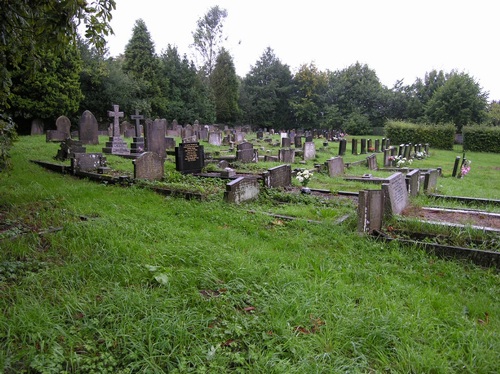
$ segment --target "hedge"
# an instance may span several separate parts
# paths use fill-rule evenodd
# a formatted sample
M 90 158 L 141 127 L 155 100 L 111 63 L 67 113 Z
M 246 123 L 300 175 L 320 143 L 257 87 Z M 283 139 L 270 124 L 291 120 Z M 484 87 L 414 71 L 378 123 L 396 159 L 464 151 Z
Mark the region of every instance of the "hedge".
M 453 150 L 455 131 L 455 127 L 453 124 L 439 125 L 431 125 L 419 124 L 397 121 L 389 121 L 385 127 L 385 136 L 390 139 L 391 144 L 404 144 L 402 143 L 422 144 L 429 143 L 432 148 L 448 150 Z
M 496 153 L 500 153 L 500 127 L 489 127 L 474 125 L 476 126 L 465 126 L 462 128 L 463 140 L 463 145 L 464 151 L 489 152 Z

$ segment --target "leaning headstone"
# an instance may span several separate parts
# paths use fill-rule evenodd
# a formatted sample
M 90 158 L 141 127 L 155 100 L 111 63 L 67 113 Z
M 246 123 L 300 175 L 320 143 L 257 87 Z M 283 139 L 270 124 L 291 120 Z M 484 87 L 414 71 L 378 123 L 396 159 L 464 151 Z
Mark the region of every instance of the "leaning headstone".
M 94 145 L 99 144 L 98 133 L 98 124 L 97 120 L 93 114 L 87 109 L 80 118 L 79 125 L 79 140 L 84 144 Z
M 335 177 L 335 176 L 344 174 L 345 167 L 344 165 L 343 158 L 341 157 L 333 157 L 326 161 L 326 163 L 328 167 L 329 176 L 331 177 Z
M 276 167 L 268 169 L 267 171 L 263 173 L 264 183 L 264 187 L 270 188 L 287 187 L 291 185 L 292 176 L 291 169 L 291 165 L 281 165 Z
M 157 180 L 161 180 L 164 175 L 164 160 L 157 154 L 153 152 L 143 152 L 138 158 L 133 161 L 134 165 L 134 179 Z
M 364 190 L 359 192 L 358 203 L 358 232 L 371 232 L 374 230 L 381 230 L 384 214 L 383 199 L 384 199 L 382 190 Z
M 382 190 L 384 194 L 384 208 L 385 212 L 389 215 L 395 214 L 398 215 L 408 206 L 409 202 L 408 194 L 407 190 L 404 175 L 400 172 L 398 172 L 387 178 L 387 183 L 382 184 Z
M 307 140 L 304 144 L 303 149 L 303 160 L 305 161 L 313 159 L 317 156 L 316 155 L 315 143 L 311 141 L 312 142 L 307 142 Z
M 185 174 L 190 173 L 200 173 L 204 166 L 204 151 L 203 146 L 199 145 L 199 143 L 180 143 L 178 147 L 175 147 L 175 154 L 176 170 L 180 172 Z
M 144 129 L 145 133 L 145 151 L 150 152 L 154 152 L 159 155 L 162 159 L 166 159 L 166 142 L 165 138 L 166 130 L 166 121 L 156 119 L 154 122 L 150 120 L 146 121 Z
M 376 156 L 374 153 L 366 158 L 367 162 L 368 169 L 371 170 L 376 170 L 378 169 Z
M 224 201 L 231 203 L 239 204 L 246 201 L 252 200 L 258 197 L 260 191 L 259 182 L 256 178 L 239 177 L 226 185 L 226 190 L 224 194 Z

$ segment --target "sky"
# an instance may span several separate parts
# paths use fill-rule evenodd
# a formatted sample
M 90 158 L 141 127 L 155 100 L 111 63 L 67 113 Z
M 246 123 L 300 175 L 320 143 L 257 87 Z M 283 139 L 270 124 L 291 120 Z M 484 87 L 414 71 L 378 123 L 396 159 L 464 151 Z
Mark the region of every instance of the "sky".
M 411 0 L 312 0 L 302 1 L 260 0 L 116 0 L 117 6 L 111 22 L 115 35 L 108 37 L 109 56 L 117 56 L 123 53 L 132 33 L 136 20 L 141 19 L 145 22 L 155 46 L 156 53 L 160 54 L 169 44 L 177 47 L 179 53 L 195 61 L 197 56 L 192 44 L 197 21 L 216 5 L 227 10 L 228 16 L 223 22 L 223 31 L 227 39 L 224 46 L 232 55 L 237 74 L 243 78 L 261 57 L 267 47 L 272 48 L 277 58 L 295 72 L 304 64 L 314 63 L 316 67 L 323 71 L 342 70 L 358 62 L 375 71 L 381 83 L 390 88 L 401 78 L 406 86 L 434 69 L 449 72 L 453 70 L 469 74 L 489 95 L 489 100 L 500 100 L 500 58 L 498 36 L 498 17 L 500 13 L 500 1 L 496 0 Z

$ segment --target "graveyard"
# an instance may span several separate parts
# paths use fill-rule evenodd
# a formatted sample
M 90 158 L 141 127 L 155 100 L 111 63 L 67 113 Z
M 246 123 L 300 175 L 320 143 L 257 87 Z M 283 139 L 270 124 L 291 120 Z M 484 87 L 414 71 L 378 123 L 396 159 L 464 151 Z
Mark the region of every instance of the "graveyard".
M 108 114 L 114 119 L 107 134 L 80 128 L 79 136 L 70 133 L 66 121 L 46 135 L 22 136 L 12 149 L 14 170 L 0 175 L 0 286 L 2 290 L 2 350 L 0 362 L 12 372 L 42 372 L 47 366 L 58 372 L 328 372 L 332 366 L 354 372 L 498 372 L 500 302 L 498 298 L 500 258 L 500 155 L 463 151 L 459 144 L 451 151 L 434 149 L 431 144 L 393 144 L 382 136 L 339 137 L 324 131 L 287 132 L 167 124 L 161 120 L 149 121 L 135 113 L 136 125 L 120 125 L 122 114 L 117 106 Z

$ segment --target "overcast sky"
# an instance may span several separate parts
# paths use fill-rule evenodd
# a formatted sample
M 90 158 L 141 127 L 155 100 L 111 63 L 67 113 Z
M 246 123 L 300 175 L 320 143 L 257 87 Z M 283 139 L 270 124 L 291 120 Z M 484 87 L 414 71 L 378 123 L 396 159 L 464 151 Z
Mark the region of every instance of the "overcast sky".
M 159 55 L 169 44 L 177 46 L 180 55 L 187 54 L 190 59 L 195 59 L 195 51 L 190 45 L 193 41 L 192 34 L 195 30 L 197 20 L 205 15 L 210 8 L 216 5 L 227 10 L 228 15 L 224 22 L 224 33 L 228 38 L 225 46 L 233 57 L 237 74 L 244 77 L 260 58 L 267 47 L 271 47 L 278 58 L 294 72 L 303 64 L 314 62 L 319 69 L 333 71 L 343 69 L 357 62 L 365 64 L 376 72 L 382 84 L 390 88 L 398 79 L 404 79 L 405 84 L 412 84 L 417 77 L 424 78 L 426 71 L 437 70 L 465 72 L 474 78 L 489 95 L 489 100 L 500 100 L 500 73 L 499 32 L 500 0 L 476 0 L 472 1 L 452 0 L 342 0 L 279 1 L 275 0 L 117 0 L 117 8 L 113 13 L 112 26 L 116 35 L 107 38 L 110 56 L 122 54 L 132 34 L 132 30 L 136 20 L 144 19 Z

